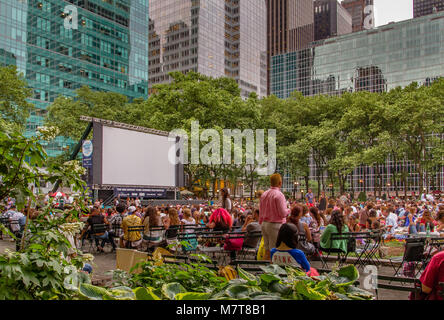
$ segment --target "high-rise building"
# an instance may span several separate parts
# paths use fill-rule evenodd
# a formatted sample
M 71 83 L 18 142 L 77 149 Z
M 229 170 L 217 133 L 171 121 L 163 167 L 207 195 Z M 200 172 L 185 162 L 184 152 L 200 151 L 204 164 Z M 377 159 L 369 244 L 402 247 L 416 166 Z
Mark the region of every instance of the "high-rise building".
M 444 10 L 444 0 L 413 0 L 413 17 L 415 18 L 434 13 Z
M 444 39 L 442 35 L 444 28 L 444 11 L 418 18 L 390 24 L 373 29 L 349 34 L 328 39 L 313 43 L 311 47 L 272 57 L 271 69 L 271 93 L 281 98 L 288 98 L 293 91 L 299 91 L 308 96 L 320 94 L 336 95 L 345 92 L 361 91 L 380 92 L 387 91 L 398 86 L 404 87 L 414 82 L 424 85 L 428 84 L 438 77 L 444 77 Z
M 131 98 L 147 97 L 148 91 L 148 0 L 19 0 L 15 1 L 0 0 L 0 65 L 16 65 L 34 92 L 31 101 L 36 107 L 27 124 L 26 135 L 30 136 L 34 134 L 37 127 L 42 125 L 47 106 L 59 96 L 75 96 L 75 90 L 85 85 L 94 90 L 118 92 Z M 45 147 L 49 155 L 54 156 L 60 154 L 69 141 L 60 138 Z
M 193 71 L 209 76 L 216 77 L 226 76 L 235 79 L 239 85 L 243 97 L 247 97 L 251 93 L 255 92 L 259 96 L 265 96 L 267 92 L 266 77 L 266 9 L 264 1 L 250 0 L 150 0 L 150 15 L 149 38 L 150 43 L 149 62 L 149 86 L 152 91 L 155 84 L 168 83 L 171 79 L 168 73 L 174 71 L 186 72 Z
M 270 65 L 271 57 L 277 55 L 301 49 L 307 47 L 314 39 L 314 27 L 313 4 L 313 0 L 266 0 L 267 8 L 267 40 L 268 86 L 268 93 L 270 93 Z
M 328 38 L 346 34 L 352 32 L 352 18 L 349 12 L 340 5 L 337 0 L 314 0 L 314 35 L 315 41 L 326 39 Z
M 416 81 L 420 85 L 428 86 L 437 79 L 444 77 L 444 11 L 418 18 L 386 25 L 373 29 L 349 34 L 315 42 L 310 47 L 292 52 L 272 57 L 271 93 L 280 98 L 288 98 L 293 92 L 298 91 L 307 96 L 323 94 L 328 95 L 339 95 L 349 92 L 365 91 L 376 92 L 386 92 L 397 87 L 405 87 Z M 413 161 L 396 161 L 392 158 L 387 158 L 385 163 L 376 166 L 361 166 L 353 170 L 347 178 L 347 185 L 356 192 L 366 191 L 375 192 L 377 188 L 378 174 L 382 177 L 379 185 L 386 186 L 386 193 L 393 192 L 401 187 L 393 185 L 393 175 L 399 175 L 403 172 L 409 172 L 407 179 L 408 192 L 422 193 L 419 174 L 415 173 Z M 283 185 L 281 190 L 289 192 L 298 192 L 304 188 L 302 184 L 295 189 L 294 181 L 303 181 L 302 178 L 290 176 L 285 170 L 285 164 L 282 164 Z M 309 180 L 318 181 L 327 181 L 326 174 L 319 169 L 311 158 L 309 164 L 310 169 Z M 440 166 L 430 185 L 439 190 L 444 190 L 444 167 Z M 444 142 L 444 135 L 437 133 L 436 138 Z
M 352 31 L 355 32 L 364 31 L 362 30 L 370 29 L 375 27 L 374 13 L 373 4 L 373 0 L 345 0 L 340 3 L 352 16 Z

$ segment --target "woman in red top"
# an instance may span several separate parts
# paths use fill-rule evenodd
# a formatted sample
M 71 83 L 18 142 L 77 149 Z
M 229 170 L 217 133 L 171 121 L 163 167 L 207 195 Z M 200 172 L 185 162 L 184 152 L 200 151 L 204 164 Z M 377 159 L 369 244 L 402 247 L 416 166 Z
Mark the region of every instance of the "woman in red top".
M 444 300 L 444 251 L 435 255 L 427 266 L 425 270 L 421 276 L 420 280 L 422 284 L 422 291 L 428 295 L 427 300 Z

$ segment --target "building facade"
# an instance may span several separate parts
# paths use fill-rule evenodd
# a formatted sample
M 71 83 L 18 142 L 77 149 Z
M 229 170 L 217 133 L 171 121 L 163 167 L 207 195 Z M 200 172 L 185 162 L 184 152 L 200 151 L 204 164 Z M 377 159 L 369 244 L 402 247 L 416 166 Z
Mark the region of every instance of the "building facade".
M 373 0 L 345 0 L 340 3 L 350 14 L 352 17 L 352 31 L 355 32 L 363 31 L 364 30 L 374 28 L 375 25 L 373 3 Z
M 148 93 L 148 0 L 72 0 L 68 1 L 56 0 L 22 0 L 18 1 L 0 0 L 0 65 L 15 65 L 24 76 L 34 93 L 31 102 L 37 107 L 30 117 L 26 130 L 26 135 L 31 136 L 43 122 L 47 106 L 59 96 L 75 97 L 75 90 L 85 85 L 94 90 L 118 92 L 132 99 L 142 97 L 146 98 Z M 49 155 L 54 156 L 60 154 L 69 142 L 57 137 L 58 139 L 45 147 Z
M 340 5 L 337 0 L 314 0 L 314 40 L 316 41 L 350 33 L 352 32 L 352 17 L 349 12 Z
M 266 0 L 267 10 L 267 57 L 268 71 L 267 69 L 268 89 L 267 91 L 270 95 L 270 77 L 271 57 L 307 47 L 314 39 L 314 27 L 313 4 L 313 0 Z
M 310 48 L 272 57 L 272 93 L 281 98 L 287 98 L 295 90 L 307 96 L 320 94 L 335 95 L 356 91 L 385 92 L 399 86 L 404 87 L 414 82 L 427 86 L 436 79 L 444 76 L 444 11 L 435 14 L 379 27 L 375 29 L 351 34 L 313 43 Z M 388 158 L 385 164 L 375 167 L 362 166 L 354 170 L 347 182 L 349 190 L 373 192 L 377 189 L 378 173 L 381 174 L 381 185 L 384 193 L 392 193 L 404 187 L 393 185 L 393 174 L 408 171 L 409 175 L 407 180 L 409 197 L 411 192 L 419 193 L 419 176 L 415 172 L 413 163 L 409 161 L 397 162 Z M 296 192 L 304 189 L 303 178 L 293 178 L 284 173 L 285 179 L 283 189 L 289 192 L 293 191 L 295 181 L 299 182 Z M 444 190 L 444 168 L 439 169 L 430 186 L 436 190 Z M 326 173 L 319 172 L 314 161 L 310 160 L 310 180 L 315 181 Z M 439 137 L 444 141 L 444 136 Z
M 239 85 L 243 98 L 254 92 L 261 97 L 266 95 L 266 10 L 264 1 L 246 0 L 165 0 L 161 1 L 151 0 L 150 5 L 150 14 L 149 37 L 150 44 L 149 61 L 149 87 L 152 92 L 154 85 L 171 82 L 171 78 L 168 73 L 174 71 L 187 72 L 192 71 L 213 77 L 219 77 L 226 76 L 235 79 Z
M 387 25 L 374 29 L 350 34 L 313 43 L 310 48 L 272 57 L 272 70 L 271 83 L 272 93 L 281 98 L 287 98 L 295 90 L 300 91 L 305 95 L 327 94 L 331 95 L 340 94 L 346 91 L 350 92 L 364 90 L 375 92 L 387 91 L 398 86 L 406 86 L 413 82 L 425 84 L 440 76 L 444 76 L 444 12 Z
M 413 0 L 413 17 L 415 18 L 434 13 L 444 10 L 444 0 Z

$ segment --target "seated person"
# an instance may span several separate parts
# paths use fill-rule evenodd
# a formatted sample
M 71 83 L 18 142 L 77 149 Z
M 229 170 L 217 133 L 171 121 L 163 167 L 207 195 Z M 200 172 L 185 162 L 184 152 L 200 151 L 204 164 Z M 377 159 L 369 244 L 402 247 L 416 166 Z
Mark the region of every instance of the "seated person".
M 142 221 L 138 216 L 134 214 L 135 210 L 133 211 L 128 211 L 128 215 L 122 220 L 122 227 L 123 233 L 122 240 L 123 247 L 127 247 L 129 241 L 131 243 L 133 247 L 139 247 L 142 242 L 142 237 L 141 232 L 130 232 L 128 231 L 128 227 L 142 226 Z
M 116 247 L 114 241 L 109 240 L 108 231 L 105 230 L 104 232 L 96 233 L 93 234 L 93 226 L 98 224 L 102 224 L 109 225 L 109 223 L 105 217 L 100 213 L 100 209 L 94 207 L 91 211 L 89 218 L 87 220 L 87 227 L 82 232 L 80 238 L 83 238 L 84 234 L 89 230 L 92 237 L 94 238 L 98 252 L 104 252 L 103 248 L 106 242 L 110 242 L 112 246 L 112 250 L 114 251 Z M 99 239 L 103 240 L 102 241 L 99 247 Z
M 211 215 L 209 219 L 209 222 L 207 226 L 215 231 L 220 231 L 227 232 L 231 229 L 233 222 L 232 218 L 228 211 L 222 208 L 218 208 L 218 209 L 214 211 Z
M 167 213 L 164 217 L 163 222 L 163 224 L 165 228 L 165 237 L 167 244 L 171 244 L 175 242 L 177 239 L 179 232 L 181 224 L 178 213 L 177 209 L 173 207 L 167 209 Z
M 243 245 L 243 247 L 250 248 L 257 248 L 258 245 L 260 240 L 261 240 L 261 236 L 251 236 L 251 233 L 256 233 L 261 232 L 261 225 L 258 223 L 259 219 L 259 209 L 254 209 L 254 213 L 247 216 L 244 226 L 242 228 L 242 232 L 247 232 Z
M 325 229 L 321 237 L 320 247 L 322 251 L 328 251 L 332 249 L 336 251 L 339 250 L 345 253 L 347 252 L 347 240 L 337 240 L 331 241 L 331 234 L 338 233 L 342 234 L 343 233 L 348 233 L 349 231 L 348 226 L 345 224 L 343 214 L 338 210 L 334 210 L 331 215 L 330 223 Z
M 422 292 L 423 292 L 429 295 L 427 299 L 430 300 L 444 300 L 444 290 L 442 286 L 444 283 L 444 252 L 440 252 L 433 257 L 422 274 L 420 279 L 422 286 Z
M 309 276 L 318 276 L 317 270 L 311 267 L 305 255 L 301 250 L 297 249 L 298 243 L 298 228 L 293 223 L 287 223 L 282 225 L 279 231 L 276 243 L 276 248 L 271 249 L 271 257 L 272 263 L 277 265 L 284 266 L 290 266 L 300 268 L 304 270 Z
M 427 226 L 428 224 L 430 232 L 434 232 L 435 228 L 435 222 L 429 210 L 425 210 L 423 213 L 422 217 L 419 220 L 416 227 L 419 232 L 426 232 L 427 228 Z
M 143 221 L 144 231 L 143 236 L 143 240 L 148 241 L 148 246 L 153 245 L 160 244 L 163 239 L 163 230 L 157 230 L 153 231 L 149 228 L 160 227 L 162 226 L 160 216 L 157 211 L 155 207 L 150 206 L 146 208 L 144 217 Z
M 389 206 L 382 211 L 382 214 L 385 218 L 385 224 L 384 231 L 385 229 L 384 239 L 389 240 L 393 238 L 395 231 L 395 230 L 398 226 L 398 217 L 393 211 L 393 207 Z
M 437 232 L 444 233 L 444 210 L 440 210 L 437 215 L 437 219 L 438 225 L 436 229 Z

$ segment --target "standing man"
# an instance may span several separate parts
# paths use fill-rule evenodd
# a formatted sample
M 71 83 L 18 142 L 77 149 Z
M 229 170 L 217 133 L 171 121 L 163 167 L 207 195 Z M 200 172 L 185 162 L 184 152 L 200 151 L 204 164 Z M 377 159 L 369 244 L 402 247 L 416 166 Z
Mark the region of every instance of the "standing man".
M 310 207 L 314 206 L 315 200 L 315 198 L 311 188 L 309 188 L 307 194 L 305 196 L 307 202 Z
M 265 253 L 264 260 L 271 260 L 271 255 L 270 250 L 276 247 L 276 243 L 279 230 L 282 224 L 286 223 L 286 217 L 290 214 L 290 210 L 287 207 L 285 196 L 280 190 L 282 183 L 282 178 L 280 174 L 273 174 L 270 178 L 270 189 L 263 193 L 260 199 L 260 210 L 259 223 L 261 224 L 261 228 L 264 241 Z

